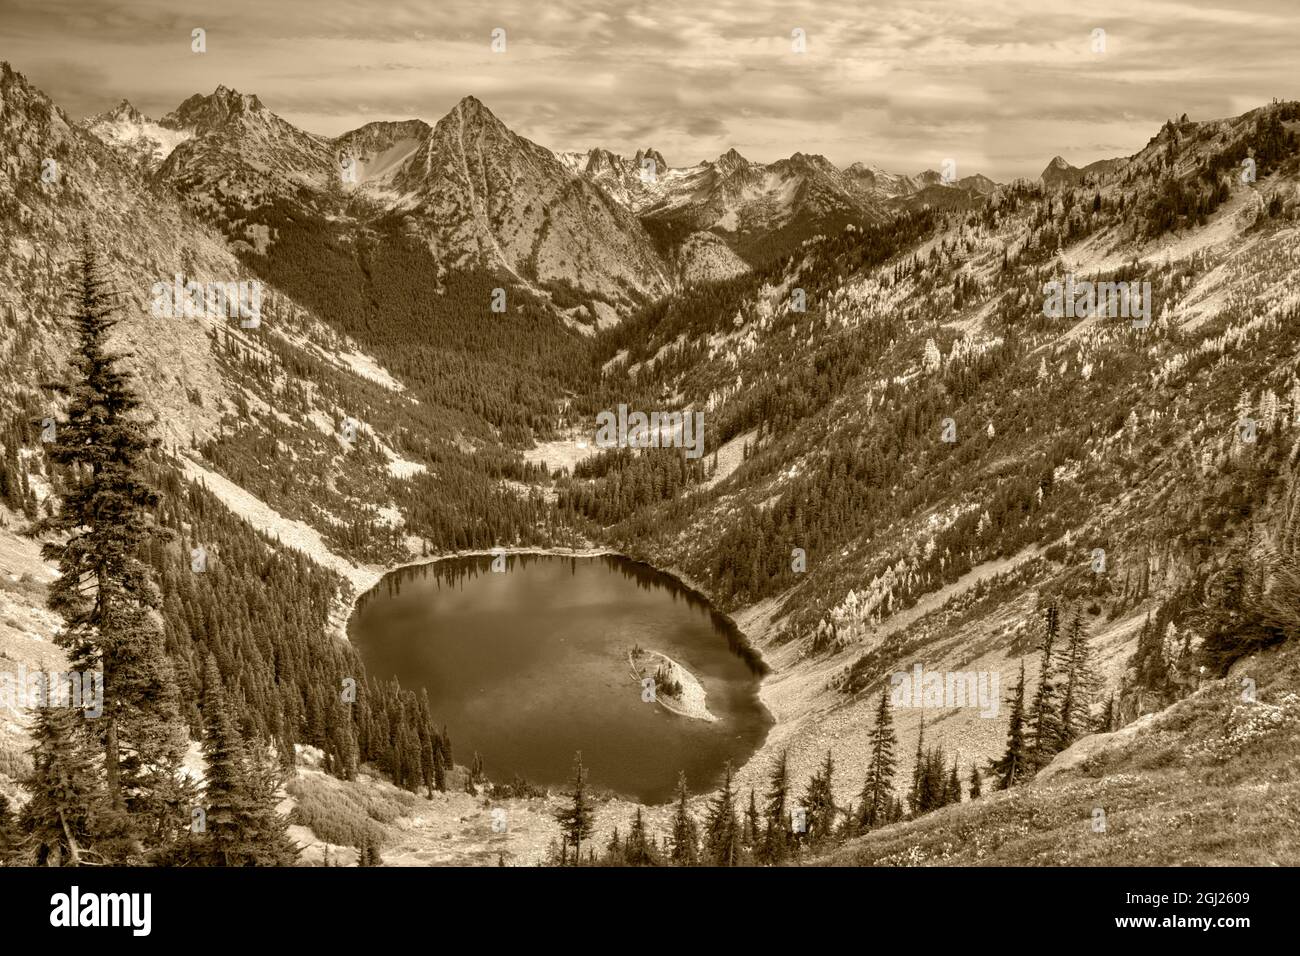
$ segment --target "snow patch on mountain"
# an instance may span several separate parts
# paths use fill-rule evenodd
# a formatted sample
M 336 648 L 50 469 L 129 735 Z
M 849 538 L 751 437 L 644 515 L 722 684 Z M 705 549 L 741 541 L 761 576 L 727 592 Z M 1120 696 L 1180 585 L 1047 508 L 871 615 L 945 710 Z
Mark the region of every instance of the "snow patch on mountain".
M 191 130 L 166 127 L 138 112 L 127 100 L 123 99 L 116 108 L 87 119 L 83 124 L 86 129 L 106 144 L 123 148 L 132 154 L 145 159 L 146 165 L 152 168 L 161 163 L 178 146 L 195 135 Z

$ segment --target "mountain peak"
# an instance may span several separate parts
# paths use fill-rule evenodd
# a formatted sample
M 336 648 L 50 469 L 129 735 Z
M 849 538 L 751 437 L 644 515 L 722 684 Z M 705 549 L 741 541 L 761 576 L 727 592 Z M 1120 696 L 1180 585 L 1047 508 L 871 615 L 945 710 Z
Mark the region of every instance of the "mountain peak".
M 819 154 L 808 154 L 796 151 L 788 160 L 789 164 L 796 167 L 815 170 L 828 173 L 833 173 L 839 170 L 825 157 Z
M 161 120 L 162 125 L 177 128 L 211 129 L 224 126 L 237 119 L 267 112 L 259 98 L 253 94 L 242 94 L 223 85 L 219 85 L 211 95 L 195 94 L 188 98 L 174 111 Z
M 509 132 L 508 128 L 483 102 L 473 95 L 466 95 L 460 99 L 450 111 L 436 124 L 436 128 L 445 128 L 447 123 L 451 122 L 453 127 L 458 126 L 468 128 L 486 128 Z
M 253 110 L 260 110 L 264 108 L 259 98 L 254 94 L 241 94 L 236 90 L 219 85 L 208 99 L 215 100 L 234 106 L 238 106 Z
M 667 163 L 660 152 L 652 147 L 646 147 L 637 150 L 634 159 L 636 167 L 640 168 L 643 161 L 648 158 L 653 160 L 657 171 L 667 170 L 669 168 Z
M 617 167 L 618 159 L 609 149 L 602 147 L 594 147 L 588 151 L 584 168 L 586 172 L 594 174 L 606 169 L 613 169 Z
M 458 102 L 451 112 L 467 116 L 483 116 L 496 120 L 495 116 L 487 106 L 473 94 L 463 96 Z
M 143 119 L 142 115 L 126 98 L 122 98 L 118 105 L 108 114 L 109 116 L 129 119 L 135 121 Z
M 728 174 L 749 167 L 749 161 L 733 147 L 719 157 L 712 165 L 721 172 Z
M 118 104 L 111 109 L 87 118 L 84 125 L 91 126 L 115 123 L 124 123 L 130 125 L 139 125 L 148 121 L 126 98 L 122 98 Z
M 845 172 L 854 177 L 863 178 L 871 180 L 882 178 L 892 180 L 906 178 L 899 174 L 890 172 L 875 163 L 869 164 L 857 161 L 845 168 Z
M 1066 185 L 1075 185 L 1082 179 L 1083 175 L 1082 171 L 1073 166 L 1057 154 L 1048 164 L 1040 175 L 1040 179 L 1049 186 Z

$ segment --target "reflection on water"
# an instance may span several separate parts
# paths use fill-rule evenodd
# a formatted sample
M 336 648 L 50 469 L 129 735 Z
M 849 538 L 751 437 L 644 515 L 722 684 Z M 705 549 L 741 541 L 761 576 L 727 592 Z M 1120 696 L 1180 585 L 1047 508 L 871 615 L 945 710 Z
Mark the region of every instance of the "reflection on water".
M 505 573 L 491 572 L 492 556 L 463 557 L 391 572 L 359 601 L 348 631 L 372 672 L 383 678 L 396 676 L 408 689 L 427 688 L 436 721 L 448 726 L 457 763 L 468 764 L 477 750 L 491 779 L 504 782 L 517 774 L 552 789 L 566 783 L 575 751 L 581 750 L 595 786 L 653 803 L 669 800 L 679 770 L 685 770 L 693 790 L 712 786 L 725 760 L 741 763 L 760 745 L 772 720 L 756 697 L 763 665 L 732 624 L 672 576 L 619 556 L 508 555 Z M 633 645 L 664 652 L 700 679 L 716 723 L 686 719 L 644 701 L 626 662 Z

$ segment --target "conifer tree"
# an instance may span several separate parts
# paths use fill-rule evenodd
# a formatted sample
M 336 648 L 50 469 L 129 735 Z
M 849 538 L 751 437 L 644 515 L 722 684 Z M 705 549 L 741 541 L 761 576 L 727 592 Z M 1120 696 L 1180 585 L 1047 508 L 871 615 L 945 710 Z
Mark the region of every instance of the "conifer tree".
M 1092 730 L 1091 710 L 1099 681 L 1094 665 L 1081 610 L 1076 606 L 1069 628 L 1065 653 L 1066 667 L 1066 683 L 1061 706 L 1059 741 L 1056 749 L 1062 750 Z
M 1031 738 L 1029 757 L 1035 770 L 1047 764 L 1053 755 L 1060 736 L 1060 721 L 1056 667 L 1055 647 L 1058 635 L 1058 610 L 1054 604 L 1046 607 L 1044 633 L 1040 648 L 1040 661 L 1039 684 L 1029 715 Z
M 925 752 L 922 764 L 922 770 L 918 779 L 917 808 L 913 815 L 921 815 L 945 805 L 947 798 L 947 783 L 944 766 L 944 755 L 940 747 L 936 746 Z
M 766 863 L 778 863 L 785 858 L 789 848 L 790 838 L 787 813 L 788 785 L 788 773 L 787 752 L 783 750 L 780 754 L 769 778 L 769 787 L 765 795 L 765 830 L 762 857 Z
M 624 846 L 623 858 L 628 866 L 651 866 L 657 863 L 648 840 L 644 822 L 642 809 L 638 806 L 634 819 Z
M 251 758 L 230 715 L 220 675 L 214 657 L 209 654 L 204 667 L 204 730 L 202 746 L 206 767 L 203 795 L 204 826 L 202 833 L 189 842 L 188 853 L 190 861 L 217 866 L 277 866 L 290 864 L 298 856 L 287 835 L 287 822 L 274 809 L 274 787 L 268 766 Z
M 1022 658 L 1019 679 L 1013 700 L 1008 726 L 1007 746 L 1003 756 L 999 760 L 991 762 L 990 771 L 994 776 L 997 789 L 1005 790 L 1016 784 L 1027 772 L 1026 761 L 1024 731 L 1025 679 L 1025 666 Z
M 382 859 L 379 847 L 373 836 L 366 836 L 359 848 L 357 867 L 376 867 L 382 865 Z
M 445 792 L 447 788 L 446 777 L 446 766 L 444 762 L 442 749 L 439 748 L 434 751 L 434 789 L 440 792 Z
M 807 816 L 807 841 L 814 846 L 821 845 L 828 841 L 833 834 L 836 810 L 833 793 L 833 780 L 834 762 L 829 749 L 822 764 L 811 779 L 804 797 L 804 804 Z
M 707 865 L 725 867 L 738 866 L 741 861 L 740 827 L 735 808 L 735 795 L 733 789 L 733 769 L 729 760 L 724 767 L 724 777 L 722 786 L 710 805 L 705 827 L 703 859 Z
M 436 735 L 433 729 L 430 709 L 426 688 L 421 688 L 417 697 L 417 715 L 416 728 L 419 740 L 419 760 L 421 781 L 425 789 L 427 798 L 432 799 L 434 789 L 444 789 L 438 785 L 437 763 L 438 759 Z
M 977 799 L 981 796 L 982 790 L 982 780 L 978 766 L 972 766 L 970 778 L 969 791 L 969 796 L 971 800 Z
M 754 790 L 751 786 L 749 793 L 749 799 L 744 818 L 744 824 L 742 834 L 742 844 L 747 850 L 754 851 L 758 845 L 760 828 L 759 817 Z
M 82 718 L 74 709 L 60 706 L 45 706 L 38 708 L 32 734 L 33 742 L 29 750 L 34 768 L 25 785 L 33 797 L 23 808 L 19 826 L 32 850 L 33 862 L 41 866 L 78 866 L 93 849 L 97 819 L 106 799 L 99 777 L 76 725 Z
M 960 803 L 962 799 L 962 791 L 958 773 L 957 760 L 955 757 L 953 763 L 944 791 L 944 804 Z
M 928 810 L 926 795 L 926 754 L 924 748 L 924 714 L 922 714 L 918 733 L 917 749 L 915 753 L 911 787 L 908 794 L 908 803 L 910 812 L 913 817 L 918 816 Z
M 289 819 L 277 811 L 276 807 L 280 800 L 279 789 L 284 782 L 275 759 L 265 746 L 253 746 L 249 753 L 247 788 L 250 806 L 248 821 L 249 842 L 253 845 L 254 851 L 244 865 L 274 866 L 296 865 L 300 847 L 289 837 Z M 378 844 L 375 852 L 378 858 Z
M 893 780 L 895 769 L 894 750 L 898 742 L 894 732 L 887 691 L 882 690 L 881 698 L 871 739 L 870 747 L 871 755 L 866 778 L 860 798 L 859 825 L 865 829 L 872 829 L 883 824 L 886 820 L 893 791 Z
M 1113 732 L 1116 728 L 1116 722 L 1117 718 L 1114 695 L 1112 692 L 1108 697 L 1105 708 L 1099 720 L 1099 730 L 1102 732 Z
M 698 864 L 698 827 L 688 808 L 689 794 L 685 772 L 680 772 L 676 792 L 676 808 L 673 823 L 671 861 L 676 866 L 694 866 Z
M 555 816 L 560 825 L 566 845 L 574 848 L 574 866 L 580 865 L 582 841 L 591 834 L 594 823 L 594 809 L 587 792 L 587 774 L 582 762 L 582 756 L 580 751 L 575 754 L 574 781 L 569 803 L 556 811 Z
M 133 825 L 139 838 L 156 838 L 168 830 L 164 843 L 186 822 L 175 817 L 175 779 L 187 742 L 179 716 L 174 675 L 164 652 L 159 591 L 141 555 L 146 547 L 162 542 L 168 535 L 152 521 L 159 497 L 145 479 L 146 457 L 157 444 L 136 416 L 141 405 L 127 373 L 117 366 L 123 357 L 106 349 L 116 310 L 95 254 L 86 242 L 76 265 L 71 317 L 77 333 L 68 383 L 55 388 L 69 399 L 64 419 L 56 423 L 54 441 L 44 444 L 48 460 L 60 468 L 61 507 L 29 528 L 31 534 L 52 536 L 42 547 L 43 556 L 58 563 L 60 575 L 50 586 L 48 604 L 66 623 L 57 640 L 69 651 L 70 667 L 83 673 L 102 672 L 104 689 L 103 714 L 78 730 L 93 733 L 103 749 L 106 793 L 122 834 Z M 128 813 L 134 823 L 119 820 Z

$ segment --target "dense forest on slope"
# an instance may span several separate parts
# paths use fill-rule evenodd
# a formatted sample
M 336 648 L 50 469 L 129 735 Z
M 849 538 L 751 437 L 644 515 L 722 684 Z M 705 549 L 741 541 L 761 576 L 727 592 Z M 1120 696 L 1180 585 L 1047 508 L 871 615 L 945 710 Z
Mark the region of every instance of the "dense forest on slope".
M 551 303 L 541 299 L 518 280 L 473 269 L 446 271 L 416 239 L 405 234 L 400 218 L 389 218 L 364 229 L 348 223 L 309 218 L 300 209 L 273 205 L 257 212 L 258 223 L 275 231 L 274 255 L 246 254 L 246 260 L 263 278 L 362 344 L 423 402 L 465 413 L 490 425 L 492 434 L 474 434 L 469 423 L 459 423 L 477 442 L 494 439 L 512 448 L 552 433 L 556 422 L 556 398 L 585 388 L 587 337 L 562 326 Z M 495 300 L 505 311 L 494 311 Z

